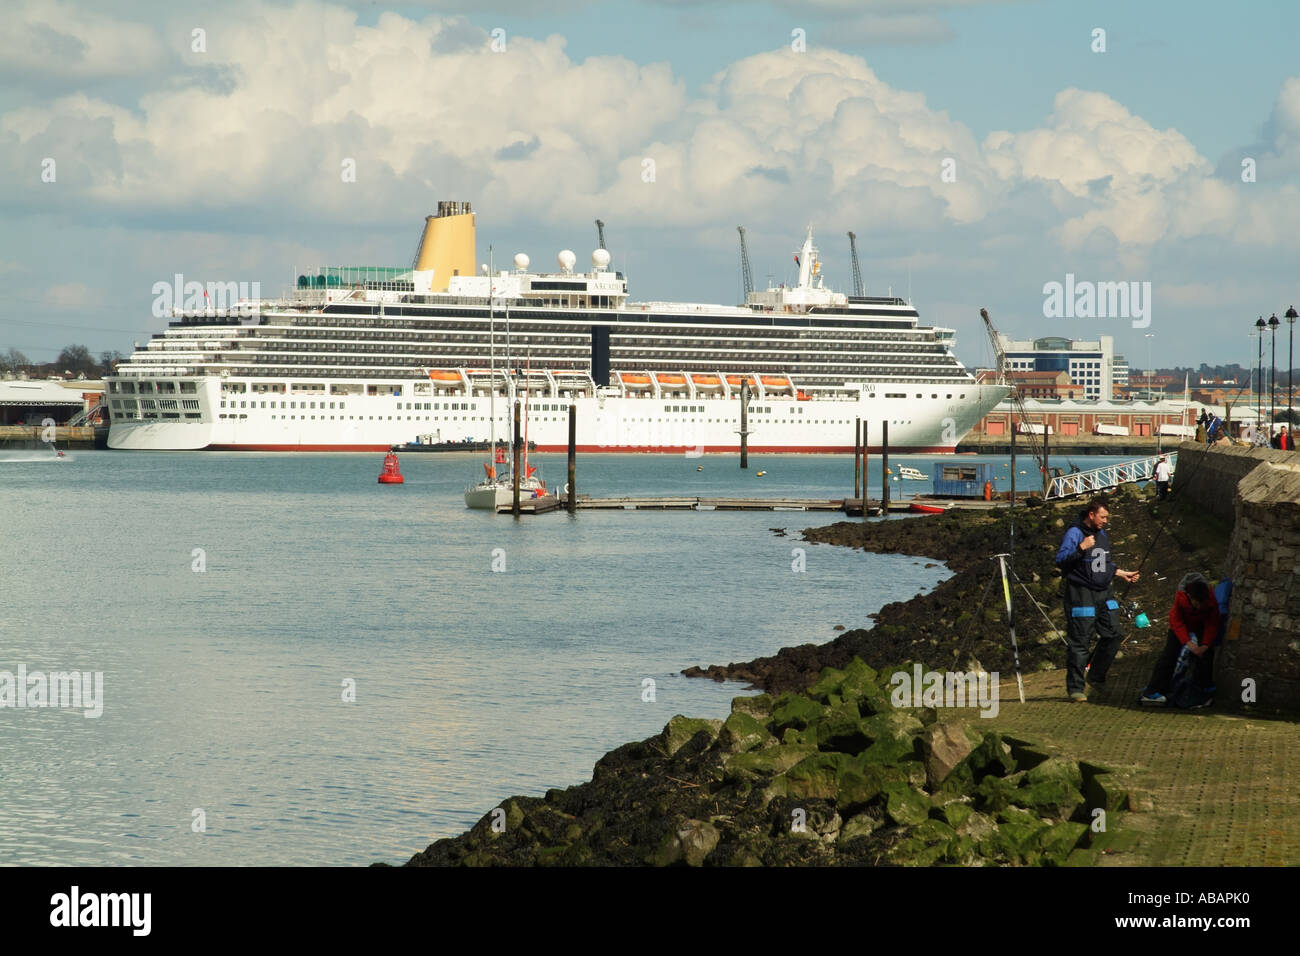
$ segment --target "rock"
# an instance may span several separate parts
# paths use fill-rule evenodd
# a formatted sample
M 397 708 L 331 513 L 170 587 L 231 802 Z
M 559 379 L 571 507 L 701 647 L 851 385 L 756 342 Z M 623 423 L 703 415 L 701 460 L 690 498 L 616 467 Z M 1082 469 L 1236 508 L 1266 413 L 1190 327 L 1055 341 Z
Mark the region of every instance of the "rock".
M 840 828 L 838 840 L 841 845 L 855 839 L 868 837 L 883 824 L 883 820 L 877 815 L 863 812 L 852 817 Z
M 1082 794 L 1063 779 L 1051 779 L 1019 788 L 1012 793 L 1010 799 L 1016 805 L 1038 811 L 1040 815 L 1046 815 L 1062 819 L 1070 817 L 1078 806 L 1084 802 Z
M 762 745 L 775 742 L 763 723 L 749 714 L 742 712 L 733 712 L 724 722 L 718 737 L 719 745 L 726 751 L 730 753 L 746 752 Z
M 1042 861 L 1044 865 L 1063 866 L 1088 829 L 1088 824 L 1065 821 L 1056 824 L 1040 832 L 1037 838 L 1038 846 L 1041 850 L 1043 857 Z
M 772 781 L 785 795 L 799 799 L 811 799 L 830 800 L 836 797 L 838 790 L 837 778 L 846 756 L 836 753 L 817 753 L 809 756 L 781 775 L 782 784 Z
M 954 722 L 931 725 L 922 735 L 922 749 L 927 775 L 927 783 L 931 789 L 937 787 L 962 760 L 969 756 L 974 747 L 974 742 L 966 732 L 963 725 Z
M 825 717 L 814 725 L 817 743 L 821 749 L 853 754 L 859 753 L 871 744 L 871 740 L 863 730 L 863 723 L 856 704 L 850 701 L 826 711 Z
M 677 714 L 667 724 L 661 738 L 665 751 L 671 756 L 698 734 L 706 731 L 711 739 L 717 736 L 722 726 L 723 721 L 697 718 L 690 718 Z
M 1030 785 L 1051 781 L 1061 781 L 1079 791 L 1083 786 L 1083 775 L 1078 763 L 1059 756 L 1051 756 L 1030 768 L 1026 774 L 1025 781 Z M 1018 765 L 1024 765 L 1023 757 L 1018 760 Z
M 893 785 L 887 790 L 886 815 L 897 825 L 918 825 L 928 819 L 930 803 L 928 796 L 908 786 Z
M 773 728 L 779 733 L 789 728 L 803 729 L 822 716 L 824 709 L 820 704 L 806 696 L 800 694 L 786 693 L 777 698 L 773 712 Z
M 772 697 L 767 694 L 760 694 L 755 696 L 739 697 L 733 699 L 731 707 L 732 713 L 746 713 L 760 721 L 765 722 L 770 719 L 774 704 Z
M 728 776 L 736 775 L 753 774 L 773 775 L 783 773 L 817 751 L 816 747 L 811 745 L 789 745 L 780 744 L 757 750 L 737 754 L 727 759 L 724 766 Z
M 703 821 L 688 818 L 678 827 L 669 831 L 658 849 L 647 862 L 659 866 L 666 866 L 681 862 L 693 867 L 702 866 L 706 858 L 716 847 L 720 839 L 720 834 L 716 827 Z
M 966 824 L 974 813 L 973 809 L 969 804 L 957 801 L 953 801 L 944 805 L 940 812 L 945 822 L 956 831 L 960 830 L 962 826 Z
M 909 712 L 895 709 L 861 720 L 862 731 L 873 743 L 862 754 L 869 761 L 888 764 L 895 764 L 917 753 L 918 737 L 924 728 L 920 720 Z

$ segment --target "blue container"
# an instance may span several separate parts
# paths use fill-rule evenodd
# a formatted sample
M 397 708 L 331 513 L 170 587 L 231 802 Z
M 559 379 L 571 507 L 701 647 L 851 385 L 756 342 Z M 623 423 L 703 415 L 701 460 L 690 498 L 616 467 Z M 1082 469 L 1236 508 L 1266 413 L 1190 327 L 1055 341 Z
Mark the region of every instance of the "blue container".
M 933 462 L 932 469 L 934 492 L 935 496 L 952 498 L 967 497 L 983 498 L 985 483 L 995 483 L 995 463 L 965 463 Z

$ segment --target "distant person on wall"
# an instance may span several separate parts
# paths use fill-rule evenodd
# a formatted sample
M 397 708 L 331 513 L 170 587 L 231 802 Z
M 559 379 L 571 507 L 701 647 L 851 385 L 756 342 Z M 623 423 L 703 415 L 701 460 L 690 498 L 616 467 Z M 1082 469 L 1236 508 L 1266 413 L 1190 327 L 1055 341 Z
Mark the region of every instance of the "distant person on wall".
M 1279 446 L 1280 450 L 1295 451 L 1293 439 L 1286 426 L 1282 426 L 1279 435 Z
M 1118 569 L 1112 560 L 1109 540 L 1106 531 L 1109 515 L 1108 507 L 1104 499 L 1094 499 L 1081 511 L 1077 522 L 1066 531 L 1056 557 L 1056 565 L 1063 575 L 1065 610 L 1067 621 L 1066 685 L 1070 701 L 1086 702 L 1085 679 L 1095 687 L 1103 686 L 1109 668 L 1122 641 L 1117 619 L 1119 606 L 1112 593 L 1112 579 L 1117 576 L 1131 584 L 1138 580 L 1140 572 Z M 1089 648 L 1095 632 L 1097 644 L 1088 670 Z
M 1161 455 L 1156 465 L 1154 474 L 1158 500 L 1167 499 L 1172 470 L 1166 455 Z
M 1273 434 L 1270 440 L 1270 447 L 1277 449 L 1281 449 L 1281 431 Z
M 1194 688 L 1212 688 L 1212 671 L 1215 642 L 1221 630 L 1221 617 L 1219 605 L 1205 578 L 1197 572 L 1191 572 L 1182 579 L 1169 615 L 1170 626 L 1165 647 L 1139 700 L 1141 704 L 1158 705 L 1165 704 L 1180 656 L 1185 651 L 1191 656 L 1191 678 Z M 1190 706 L 1202 706 L 1199 702 Z

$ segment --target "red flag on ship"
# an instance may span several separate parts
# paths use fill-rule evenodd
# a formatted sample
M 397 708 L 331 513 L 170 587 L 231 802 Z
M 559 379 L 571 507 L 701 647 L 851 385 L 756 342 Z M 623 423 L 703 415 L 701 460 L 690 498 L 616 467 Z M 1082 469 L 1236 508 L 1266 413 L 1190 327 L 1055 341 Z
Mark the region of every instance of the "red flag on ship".
M 794 261 L 796 265 L 796 266 L 800 266 L 800 262 L 798 254 L 794 254 Z

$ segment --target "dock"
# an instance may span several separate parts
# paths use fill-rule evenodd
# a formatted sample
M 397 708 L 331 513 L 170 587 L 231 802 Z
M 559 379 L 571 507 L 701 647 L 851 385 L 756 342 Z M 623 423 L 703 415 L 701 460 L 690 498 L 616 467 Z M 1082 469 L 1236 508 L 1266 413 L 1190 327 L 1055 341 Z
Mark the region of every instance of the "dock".
M 863 516 L 862 498 L 826 499 L 701 497 L 697 496 L 664 496 L 597 498 L 579 494 L 574 507 L 580 510 L 784 511 L 817 512 L 841 512 L 848 516 Z M 540 514 L 568 507 L 563 495 L 549 495 L 536 498 L 520 498 L 520 514 Z M 980 499 L 925 499 L 924 504 L 948 508 L 987 510 L 998 506 L 1000 502 L 987 502 Z M 908 513 L 913 499 L 899 501 L 891 498 L 888 505 L 889 513 Z M 880 501 L 867 500 L 868 516 L 878 516 L 881 512 Z M 498 508 L 499 514 L 512 514 L 512 505 L 506 504 Z

